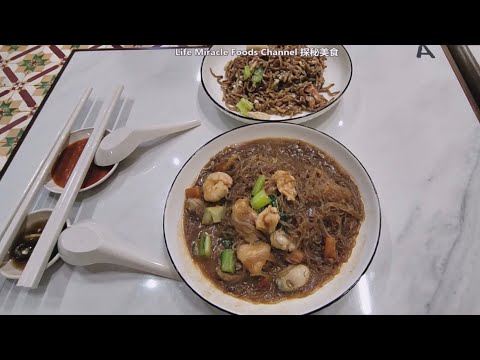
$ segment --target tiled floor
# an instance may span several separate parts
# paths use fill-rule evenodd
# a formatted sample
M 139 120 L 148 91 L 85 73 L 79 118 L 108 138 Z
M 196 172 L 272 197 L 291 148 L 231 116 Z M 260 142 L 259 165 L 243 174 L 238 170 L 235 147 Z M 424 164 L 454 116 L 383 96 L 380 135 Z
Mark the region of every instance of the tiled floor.
M 45 95 L 73 49 L 123 48 L 140 47 L 158 47 L 170 45 L 0 45 L 0 172 L 23 134 L 26 127 L 41 103 Z

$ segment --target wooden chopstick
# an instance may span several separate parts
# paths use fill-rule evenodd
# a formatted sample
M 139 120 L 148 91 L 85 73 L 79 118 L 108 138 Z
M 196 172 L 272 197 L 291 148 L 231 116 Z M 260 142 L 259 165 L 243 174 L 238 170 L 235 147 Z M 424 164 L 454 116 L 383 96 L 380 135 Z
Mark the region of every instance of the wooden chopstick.
M 20 199 L 11 215 L 2 227 L 3 231 L 0 237 L 0 261 L 4 261 L 9 250 L 26 216 L 32 202 L 35 198 L 38 191 L 44 184 L 58 156 L 64 147 L 64 143 L 68 140 L 71 130 L 81 111 L 88 99 L 92 91 L 92 87 L 86 90 L 65 124 L 56 142 L 50 152 L 41 163 L 35 175 Z
M 94 128 L 66 185 L 35 247 L 22 273 L 17 285 L 29 288 L 36 288 L 41 280 L 51 254 L 72 206 L 77 196 L 81 186 L 93 160 L 96 151 L 104 135 L 108 122 L 123 91 L 123 85 L 117 88 L 107 109 L 101 117 L 95 123 Z

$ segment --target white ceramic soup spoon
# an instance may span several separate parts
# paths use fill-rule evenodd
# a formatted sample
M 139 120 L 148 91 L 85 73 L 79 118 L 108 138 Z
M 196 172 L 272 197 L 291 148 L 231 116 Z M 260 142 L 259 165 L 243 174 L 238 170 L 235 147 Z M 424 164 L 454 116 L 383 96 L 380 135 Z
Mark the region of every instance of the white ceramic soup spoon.
M 96 152 L 94 162 L 99 166 L 107 166 L 115 164 L 123 160 L 127 157 L 140 145 L 146 142 L 151 141 L 164 136 L 183 131 L 199 126 L 202 123 L 198 120 L 192 120 L 192 121 L 180 123 L 171 123 L 159 125 L 151 127 L 139 128 L 132 128 L 124 127 L 113 131 L 104 138 L 100 144 Z
M 66 263 L 77 266 L 85 266 L 95 264 L 114 264 L 138 270 L 143 272 L 177 280 L 181 279 L 174 269 L 151 260 L 147 259 L 131 246 L 127 246 L 124 241 L 119 240 L 119 236 L 113 232 L 110 228 L 102 224 L 91 221 L 85 221 L 73 225 L 61 233 L 58 242 L 58 249 L 61 257 Z

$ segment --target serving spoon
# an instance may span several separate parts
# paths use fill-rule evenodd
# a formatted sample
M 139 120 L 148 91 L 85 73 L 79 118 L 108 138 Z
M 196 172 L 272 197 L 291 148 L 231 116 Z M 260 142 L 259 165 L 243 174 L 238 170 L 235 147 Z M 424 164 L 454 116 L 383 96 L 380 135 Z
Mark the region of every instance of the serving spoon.
M 171 279 L 180 280 L 180 278 L 176 271 L 169 267 L 152 260 L 146 258 L 140 254 L 133 247 L 125 245 L 125 241 L 122 241 L 110 228 L 105 225 L 90 220 L 75 224 L 63 231 L 60 236 L 58 242 L 58 250 L 62 258 L 66 263 L 77 266 L 85 266 L 95 264 L 114 264 Z
M 140 145 L 146 142 L 151 141 L 164 136 L 190 129 L 198 126 L 202 123 L 198 120 L 192 120 L 192 121 L 180 123 L 169 123 L 150 127 L 138 128 L 132 128 L 124 127 L 113 131 L 102 140 L 96 152 L 94 162 L 99 166 L 107 166 L 115 164 L 123 160 L 127 157 Z

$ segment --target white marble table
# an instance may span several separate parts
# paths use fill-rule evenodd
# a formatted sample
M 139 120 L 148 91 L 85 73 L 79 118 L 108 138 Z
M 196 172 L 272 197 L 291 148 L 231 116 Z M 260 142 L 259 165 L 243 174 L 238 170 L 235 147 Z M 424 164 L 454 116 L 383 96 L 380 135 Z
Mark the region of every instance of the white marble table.
M 428 46 L 436 57 L 416 59 L 417 46 L 348 46 L 354 65 L 353 80 L 343 100 L 335 110 L 306 124 L 334 136 L 358 156 L 372 177 L 378 191 L 384 217 L 380 242 L 376 256 L 365 276 L 344 298 L 318 313 L 325 314 L 480 314 L 480 283 L 476 276 L 480 271 L 480 221 L 480 170 L 479 166 L 480 126 L 441 48 L 437 46 Z M 78 219 L 93 218 L 115 226 L 125 238 L 159 261 L 166 261 L 161 222 L 166 193 L 177 171 L 195 149 L 214 136 L 239 124 L 218 112 L 209 101 L 198 84 L 200 58 L 178 58 L 174 67 L 164 68 L 164 51 L 132 51 L 84 52 L 75 54 L 0 184 L 0 227 L 29 181 L 45 151 L 52 145 L 62 123 L 86 86 L 93 83 L 97 105 L 110 96 L 110 90 L 121 80 L 126 86 L 127 100 L 121 114 L 127 123 L 150 124 L 161 121 L 158 115 L 180 110 L 180 117 L 199 116 L 204 125 L 191 133 L 183 134 L 136 154 L 135 158 L 121 165 L 118 172 L 107 185 L 83 197 L 83 204 L 76 207 L 74 214 Z M 79 268 L 59 263 L 47 272 L 38 289 L 28 290 L 16 287 L 14 282 L 0 278 L 0 314 L 222 314 L 199 298 L 182 283 L 106 266 Z M 179 78 L 186 90 L 182 95 L 186 106 L 178 106 L 174 89 L 166 89 L 162 84 L 166 71 Z M 177 66 L 191 69 L 180 77 Z M 39 203 L 50 201 L 45 193 Z

